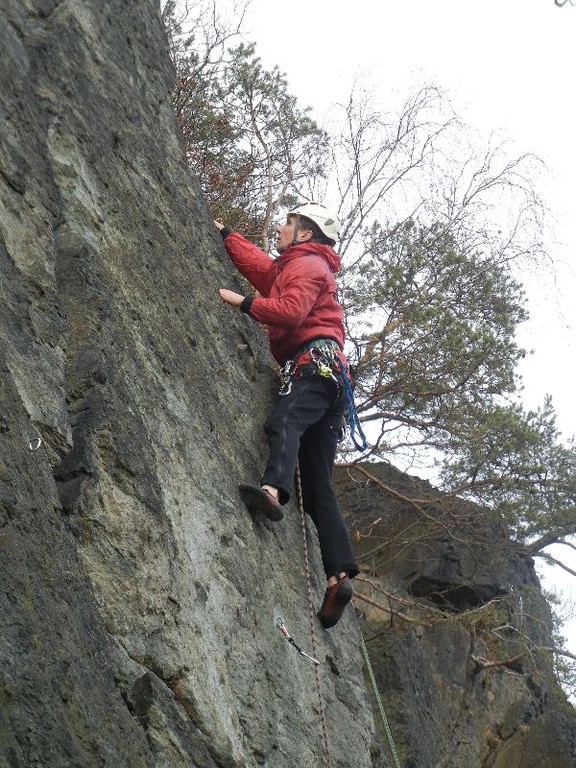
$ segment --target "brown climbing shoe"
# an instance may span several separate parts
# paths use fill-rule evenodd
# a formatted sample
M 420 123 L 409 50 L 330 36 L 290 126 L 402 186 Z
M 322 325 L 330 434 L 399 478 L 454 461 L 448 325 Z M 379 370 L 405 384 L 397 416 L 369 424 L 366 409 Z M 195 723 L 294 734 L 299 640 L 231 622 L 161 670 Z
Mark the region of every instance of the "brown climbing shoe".
M 241 498 L 250 512 L 261 512 L 269 519 L 273 521 L 280 521 L 283 517 L 283 511 L 281 506 L 269 492 L 258 486 L 244 485 L 240 485 L 239 488 Z
M 352 585 L 348 576 L 344 576 L 335 585 L 328 587 L 325 593 L 323 604 L 317 614 L 320 621 L 326 629 L 333 627 L 340 619 L 346 606 L 350 601 L 353 595 L 353 590 Z

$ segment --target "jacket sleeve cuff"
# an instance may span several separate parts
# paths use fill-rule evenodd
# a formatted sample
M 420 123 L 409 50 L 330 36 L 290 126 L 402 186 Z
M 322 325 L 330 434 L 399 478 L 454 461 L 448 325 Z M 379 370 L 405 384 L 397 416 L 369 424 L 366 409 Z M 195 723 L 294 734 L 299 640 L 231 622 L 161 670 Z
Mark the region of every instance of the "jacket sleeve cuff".
M 254 297 L 248 296 L 249 297 L 245 297 L 240 305 L 240 310 L 244 313 L 249 314 L 250 308 Z
M 223 227 L 220 231 L 220 233 L 222 237 L 223 240 L 230 234 L 232 230 L 227 227 Z

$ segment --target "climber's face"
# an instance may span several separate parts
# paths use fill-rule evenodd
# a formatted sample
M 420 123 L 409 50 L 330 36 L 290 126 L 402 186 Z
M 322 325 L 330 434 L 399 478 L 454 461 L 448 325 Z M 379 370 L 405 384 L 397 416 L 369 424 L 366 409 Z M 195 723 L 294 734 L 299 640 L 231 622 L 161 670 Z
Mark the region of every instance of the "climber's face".
M 276 249 L 280 254 L 288 247 L 291 245 L 294 236 L 295 216 L 288 216 L 286 222 L 278 226 L 276 230 Z
M 292 244 L 295 237 L 296 216 L 290 214 L 287 218 L 286 223 L 279 225 L 276 230 L 276 250 L 281 253 Z M 309 230 L 298 229 L 296 240 L 299 242 L 305 242 L 310 239 L 313 233 Z

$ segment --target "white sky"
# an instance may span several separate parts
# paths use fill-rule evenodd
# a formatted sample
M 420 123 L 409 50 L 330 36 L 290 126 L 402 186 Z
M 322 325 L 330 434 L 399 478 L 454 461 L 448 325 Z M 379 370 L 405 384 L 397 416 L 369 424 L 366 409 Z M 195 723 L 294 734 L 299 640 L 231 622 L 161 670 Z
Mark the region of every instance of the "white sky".
M 557 223 L 548 246 L 556 262 L 558 285 L 555 291 L 535 284 L 527 285 L 532 320 L 520 337 L 521 343 L 536 352 L 521 369 L 525 387 L 525 407 L 535 408 L 541 405 L 545 394 L 551 394 L 564 437 L 576 435 L 576 411 L 573 379 L 576 315 L 576 222 L 571 209 L 576 199 L 576 150 L 574 144 L 574 66 L 576 19 L 576 0 L 523 0 L 479 0 L 475 3 L 458 0 L 290 0 L 282 5 L 266 0 L 252 0 L 244 25 L 247 39 L 256 42 L 258 54 L 267 68 L 277 65 L 287 78 L 290 92 L 322 123 L 329 104 L 348 94 L 351 81 L 357 73 L 366 73 L 381 89 L 384 104 L 420 85 L 433 83 L 447 91 L 459 116 L 486 135 L 495 130 L 513 142 L 515 154 L 534 153 L 543 159 L 549 171 L 539 191 Z M 576 601 L 576 580 L 556 570 L 545 572 L 544 587 L 560 589 L 566 601 Z M 576 620 L 565 626 L 569 650 L 576 654 Z M 554 554 L 568 562 L 565 546 Z M 226 0 L 216 2 L 224 10 Z M 570 566 L 576 570 L 576 557 Z

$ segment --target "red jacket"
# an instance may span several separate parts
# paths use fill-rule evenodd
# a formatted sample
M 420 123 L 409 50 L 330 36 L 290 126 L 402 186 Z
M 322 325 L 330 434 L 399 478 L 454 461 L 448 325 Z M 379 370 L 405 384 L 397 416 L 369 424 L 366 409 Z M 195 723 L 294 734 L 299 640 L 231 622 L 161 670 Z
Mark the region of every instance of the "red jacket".
M 317 338 L 329 338 L 338 342 L 342 348 L 344 343 L 343 310 L 337 299 L 337 288 L 334 275 L 340 268 L 340 257 L 329 245 L 312 242 L 289 246 L 275 261 L 238 233 L 232 232 L 225 235 L 224 242 L 227 252 L 235 265 L 262 296 L 253 298 L 248 311 L 249 316 L 267 326 L 271 351 L 277 361 L 282 365 L 305 343 Z

